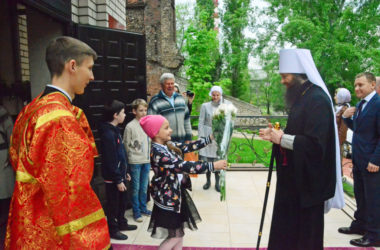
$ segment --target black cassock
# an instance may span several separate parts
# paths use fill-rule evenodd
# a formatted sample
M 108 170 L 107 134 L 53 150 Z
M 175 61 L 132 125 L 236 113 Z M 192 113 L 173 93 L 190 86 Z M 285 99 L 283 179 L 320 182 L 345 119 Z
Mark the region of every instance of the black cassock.
M 336 180 L 336 171 L 335 138 L 333 113 L 330 100 L 326 93 L 318 86 L 308 81 L 302 85 L 303 90 L 299 97 L 290 110 L 287 125 L 284 131 L 285 134 L 295 135 L 293 150 L 288 150 L 275 145 L 274 152 L 276 157 L 277 177 L 276 193 L 268 248 L 269 250 L 300 249 L 304 250 L 323 249 L 324 205 L 324 201 L 334 196 Z

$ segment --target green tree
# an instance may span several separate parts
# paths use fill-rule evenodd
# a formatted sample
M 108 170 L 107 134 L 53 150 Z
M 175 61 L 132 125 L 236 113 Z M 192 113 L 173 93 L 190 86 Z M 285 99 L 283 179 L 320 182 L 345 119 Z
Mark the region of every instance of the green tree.
M 380 25 L 380 1 L 372 0 L 331 0 L 315 1 L 309 0 L 305 1 L 291 0 L 265 0 L 270 5 L 261 12 L 266 17 L 264 21 L 255 25 L 259 43 L 255 51 L 264 60 L 270 52 L 286 45 L 301 48 L 306 48 L 311 50 L 315 63 L 331 94 L 339 87 L 345 87 L 353 92 L 353 82 L 356 74 L 363 71 L 370 71 L 379 75 L 380 67 L 380 43 L 379 39 Z M 277 69 L 278 65 L 273 65 L 273 69 Z
M 257 73 L 252 73 L 252 79 L 254 80 L 259 78 L 260 80 L 254 81 L 253 87 L 253 91 L 254 95 L 252 101 L 256 106 L 260 107 L 264 114 L 271 115 L 273 111 L 281 111 L 285 110 L 284 97 L 284 88 L 280 88 L 280 77 L 278 73 L 274 64 L 278 65 L 278 53 L 271 52 L 263 61 L 263 67 L 262 71 L 265 72 L 265 78 L 262 79 Z
M 207 30 L 212 30 L 214 29 L 214 11 L 215 7 L 213 1 L 211 0 L 196 0 L 196 7 L 195 12 L 196 12 L 195 16 L 198 17 L 198 21 L 203 22 Z M 202 15 L 199 13 L 203 12 Z
M 215 8 L 214 1 L 212 0 L 197 0 L 196 3 L 195 15 L 199 22 L 204 24 L 206 29 L 209 30 L 216 30 L 218 35 L 218 32 L 215 27 L 215 18 L 219 18 L 215 12 Z M 210 71 L 211 78 L 211 82 L 215 84 L 220 80 L 221 74 L 222 62 L 222 58 L 219 52 L 219 45 L 217 49 L 219 53 L 214 53 L 215 58 L 215 66 L 214 70 Z M 217 35 L 218 42 L 219 40 L 219 35 L 218 37 Z
M 208 98 L 208 92 L 214 80 L 214 74 L 216 70 L 216 63 L 219 57 L 219 42 L 217 36 L 217 32 L 213 29 L 207 29 L 207 21 L 209 16 L 206 10 L 198 10 L 198 21 L 194 24 L 190 24 L 185 33 L 185 43 L 183 49 L 185 56 L 184 66 L 186 70 L 186 74 L 188 78 L 189 84 L 188 88 L 194 91 L 197 96 L 194 104 L 196 108 Z
M 251 12 L 249 0 L 224 0 L 224 9 L 222 17 L 223 43 L 224 76 L 225 76 L 231 80 L 230 91 L 231 95 L 247 101 L 249 98 L 249 83 L 250 81 L 248 69 L 248 58 L 250 53 L 252 41 L 245 36 L 244 31 L 250 24 L 250 19 L 249 17 Z
M 185 33 L 190 24 L 193 24 L 194 15 L 191 11 L 191 5 L 187 3 L 183 4 L 177 4 L 175 8 L 176 16 L 176 41 L 178 49 L 181 51 L 185 41 Z

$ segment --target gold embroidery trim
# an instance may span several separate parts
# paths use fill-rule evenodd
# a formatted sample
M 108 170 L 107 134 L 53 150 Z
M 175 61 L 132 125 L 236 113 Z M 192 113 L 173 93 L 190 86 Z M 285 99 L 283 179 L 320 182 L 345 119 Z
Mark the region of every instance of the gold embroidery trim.
M 33 161 L 30 159 L 29 158 L 27 155 L 26 158 L 29 163 L 29 164 L 34 165 Z
M 110 249 L 111 245 L 112 244 L 108 244 L 107 247 L 106 247 L 102 249 L 106 250 Z
M 16 181 L 17 181 L 25 183 L 37 183 L 37 181 L 33 176 L 26 172 L 16 171 Z
M 92 223 L 97 221 L 105 217 L 103 210 L 104 209 L 99 209 L 99 210 L 93 213 L 81 218 L 72 221 L 60 226 L 56 227 L 56 229 L 58 233 L 58 235 L 62 236 L 81 229 Z
M 51 112 L 41 116 L 42 117 L 39 117 L 36 123 L 35 128 L 36 129 L 43 125 L 44 124 L 57 118 L 64 116 L 72 116 L 73 118 L 73 114 L 69 111 L 65 110 L 57 110 L 52 112 Z
M 83 112 L 82 108 L 81 110 L 80 108 L 77 114 L 76 118 L 79 122 L 81 116 Z

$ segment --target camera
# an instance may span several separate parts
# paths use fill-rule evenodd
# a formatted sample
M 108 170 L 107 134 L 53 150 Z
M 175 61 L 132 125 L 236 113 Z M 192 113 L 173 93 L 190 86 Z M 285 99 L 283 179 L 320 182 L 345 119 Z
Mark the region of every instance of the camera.
M 189 90 L 187 90 L 186 93 L 188 97 L 193 97 L 194 96 L 194 92 L 193 92 Z

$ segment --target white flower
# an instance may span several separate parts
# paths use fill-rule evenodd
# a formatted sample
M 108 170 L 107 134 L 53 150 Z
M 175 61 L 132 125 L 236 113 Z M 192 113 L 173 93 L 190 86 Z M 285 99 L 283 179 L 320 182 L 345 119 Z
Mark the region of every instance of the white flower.
M 232 104 L 227 104 L 223 103 L 218 106 L 218 107 L 214 112 L 213 117 L 218 116 L 222 114 L 228 116 L 233 115 L 231 116 L 235 116 L 237 113 L 238 109 Z

